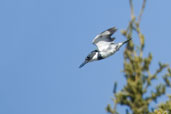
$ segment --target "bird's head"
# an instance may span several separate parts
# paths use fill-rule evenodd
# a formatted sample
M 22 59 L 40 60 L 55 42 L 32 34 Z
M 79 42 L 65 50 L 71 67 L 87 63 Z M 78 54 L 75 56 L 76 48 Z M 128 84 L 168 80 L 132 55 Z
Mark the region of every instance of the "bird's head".
M 91 62 L 97 60 L 98 60 L 98 50 L 95 50 L 93 51 L 89 54 L 88 55 L 85 59 L 85 61 L 78 67 L 81 68 L 82 67 L 89 62 Z

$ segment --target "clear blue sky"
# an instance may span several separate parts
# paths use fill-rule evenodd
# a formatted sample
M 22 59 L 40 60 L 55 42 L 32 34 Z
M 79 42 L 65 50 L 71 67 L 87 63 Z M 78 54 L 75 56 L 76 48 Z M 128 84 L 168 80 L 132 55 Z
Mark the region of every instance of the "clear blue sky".
M 119 30 L 115 35 L 117 38 L 116 42 L 124 41 L 126 39 L 118 32 L 126 27 L 130 18 L 128 0 L 46 0 L 1 0 L 0 3 L 0 114 L 106 114 L 105 108 L 108 104 L 112 104 L 112 93 L 114 81 L 119 82 L 118 89 L 119 91 L 125 83 L 123 73 L 121 72 L 123 68 L 123 55 L 124 47 L 112 57 L 101 61 L 88 64 L 81 69 L 78 69 L 79 66 L 90 51 L 97 48 L 90 43 L 95 35 L 112 26 L 116 26 Z M 158 61 L 166 62 L 171 64 L 171 13 L 170 0 L 148 0 L 146 9 L 143 16 L 141 28 L 146 37 L 145 55 L 151 51 L 154 57 L 152 67 L 152 71 L 156 70 Z M 141 2 L 135 3 L 137 10 Z M 123 113 L 123 109 L 119 107 L 119 111 Z

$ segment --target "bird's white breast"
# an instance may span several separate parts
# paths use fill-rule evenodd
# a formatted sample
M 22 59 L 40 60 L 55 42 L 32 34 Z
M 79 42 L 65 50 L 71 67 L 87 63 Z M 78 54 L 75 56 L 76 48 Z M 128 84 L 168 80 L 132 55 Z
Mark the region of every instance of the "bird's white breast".
M 116 52 L 116 45 L 110 44 L 112 45 L 108 45 L 108 47 L 101 51 L 100 52 L 101 56 L 104 58 L 108 57 L 112 55 Z

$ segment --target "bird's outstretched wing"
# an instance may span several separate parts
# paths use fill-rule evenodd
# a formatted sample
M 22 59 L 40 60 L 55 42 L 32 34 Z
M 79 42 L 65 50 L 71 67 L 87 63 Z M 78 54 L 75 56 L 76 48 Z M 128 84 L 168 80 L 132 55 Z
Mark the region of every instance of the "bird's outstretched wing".
M 98 50 L 101 51 L 102 51 L 108 48 L 108 47 L 114 40 L 114 38 L 111 38 L 112 34 L 116 32 L 117 29 L 115 27 L 111 27 L 113 28 L 110 28 L 103 32 L 99 34 L 93 39 L 92 43 L 97 46 Z

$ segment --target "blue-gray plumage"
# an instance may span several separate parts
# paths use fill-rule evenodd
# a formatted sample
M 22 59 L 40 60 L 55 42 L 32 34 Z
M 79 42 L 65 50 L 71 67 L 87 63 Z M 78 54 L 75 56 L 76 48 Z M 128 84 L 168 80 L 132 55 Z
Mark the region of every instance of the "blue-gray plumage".
M 99 34 L 94 38 L 92 43 L 95 45 L 96 45 L 97 49 L 97 50 L 92 51 L 86 58 L 85 61 L 78 67 L 80 68 L 82 67 L 89 62 L 90 62 L 103 59 L 108 57 L 112 55 L 117 51 L 121 48 L 120 47 L 132 39 L 129 39 L 126 41 L 120 43 L 116 43 L 112 42 L 116 39 L 111 37 L 113 33 L 115 33 L 117 29 L 114 27 L 111 28 Z

